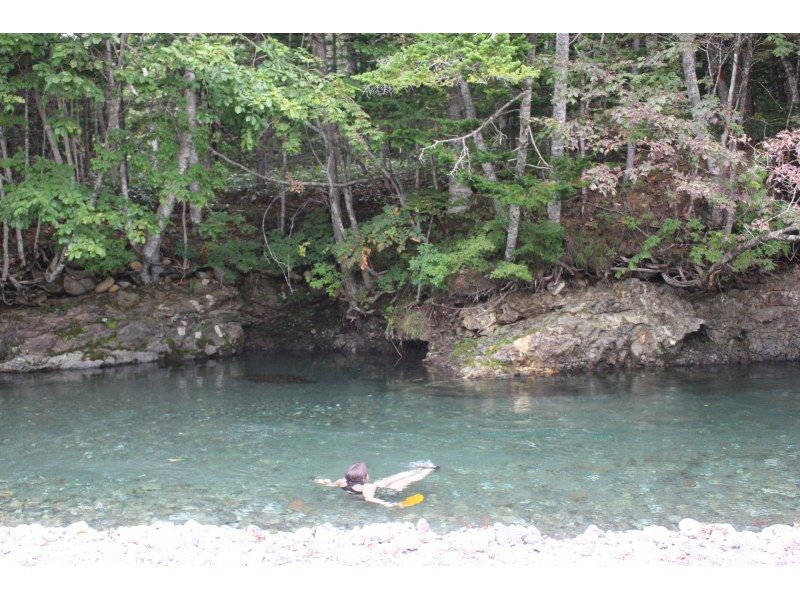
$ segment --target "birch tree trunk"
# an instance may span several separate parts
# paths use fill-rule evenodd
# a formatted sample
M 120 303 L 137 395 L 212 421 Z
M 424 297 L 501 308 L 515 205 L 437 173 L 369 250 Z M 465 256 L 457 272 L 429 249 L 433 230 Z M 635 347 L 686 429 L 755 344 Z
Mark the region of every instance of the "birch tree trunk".
M 342 42 L 344 58 L 344 75 L 351 76 L 357 73 L 357 54 L 354 46 L 355 34 L 342 34 L 339 38 Z
M 147 284 L 152 284 L 158 281 L 162 270 L 161 261 L 161 245 L 163 233 L 172 216 L 177 198 L 173 193 L 160 202 L 156 215 L 156 223 L 155 230 L 151 232 L 142 248 L 143 267 L 141 274 L 142 280 Z M 185 109 L 188 122 L 196 122 L 197 104 L 197 94 L 193 87 L 196 76 L 192 70 L 186 68 L 184 76 L 186 87 L 184 92 L 185 102 Z M 187 172 L 192 151 L 191 134 L 188 128 L 180 133 L 178 157 L 178 172 L 182 175 Z
M 51 125 L 41 98 L 37 89 L 34 89 L 34 98 L 42 123 L 43 131 L 50 146 L 52 156 L 54 161 L 58 164 L 64 164 L 63 159 L 59 149 L 57 139 Z
M 469 186 L 465 185 L 458 180 L 456 171 L 452 169 L 448 176 L 449 194 L 449 203 L 448 212 L 452 214 L 458 214 L 466 212 L 468 208 L 468 199 L 472 195 L 472 191 Z M 462 112 L 460 94 L 457 87 L 452 87 L 450 94 L 450 100 L 448 114 L 450 120 L 457 121 L 462 119 Z M 455 153 L 460 154 L 462 149 L 458 142 L 452 142 L 451 145 Z
M 25 251 L 22 230 L 17 226 L 15 230 L 17 246 L 17 253 L 22 266 L 26 265 Z M 5 136 L 5 131 L 3 127 L 0 127 L 0 156 L 3 160 L 7 160 L 9 156 L 8 148 Z M 10 166 L 5 166 L 4 170 L 5 178 L 8 183 L 13 183 L 13 174 Z
M 739 59 L 742 43 L 742 33 L 736 33 L 734 52 L 732 59 L 732 65 L 729 89 L 725 109 L 725 126 L 721 138 L 721 142 L 723 146 L 727 146 L 731 126 L 734 119 L 734 96 L 736 88 L 738 71 Z M 730 203 L 725 208 L 726 212 L 725 233 L 726 240 L 729 237 L 732 231 L 736 209 L 736 199 L 732 192 L 729 197 Z M 736 173 L 733 165 L 729 165 L 728 179 L 733 183 Z
M 701 101 L 702 102 L 696 75 L 696 64 L 693 34 L 678 34 L 681 52 L 683 73 L 688 95 L 690 101 L 693 120 L 705 131 L 708 123 L 705 114 L 702 109 Z M 709 173 L 716 177 L 720 174 L 720 170 L 715 161 L 712 157 L 706 157 Z
M 326 175 L 328 182 L 328 197 L 335 243 L 344 243 L 346 239 L 346 231 L 342 215 L 341 196 L 339 185 L 339 174 L 337 170 L 337 143 L 338 133 L 336 125 L 329 123 L 323 123 L 321 129 L 323 134 L 327 157 L 326 164 Z M 357 293 L 357 286 L 349 266 L 344 259 L 339 259 L 338 264 L 340 272 L 342 285 L 341 287 L 343 296 L 352 310 L 358 310 Z M 328 74 L 328 55 L 325 34 L 311 34 L 312 51 L 321 63 L 320 67 L 323 74 Z
M 105 51 L 104 72 L 106 80 L 105 96 L 106 100 L 107 125 L 105 133 L 105 146 L 112 152 L 118 150 L 118 141 L 115 137 L 121 129 L 122 115 L 122 84 L 116 81 L 114 75 L 114 68 L 122 68 L 124 61 L 124 44 L 128 34 L 121 34 L 118 58 L 114 60 L 112 43 L 110 39 L 105 40 Z M 114 179 L 119 183 L 121 195 L 126 198 L 129 196 L 127 180 L 127 161 L 124 154 L 121 158 Z M 95 184 L 97 191 L 102 184 L 102 176 L 98 175 L 99 182 Z
M 516 152 L 515 177 L 518 181 L 524 174 L 527 162 L 528 149 L 530 142 L 530 126 L 533 78 L 527 78 L 524 82 L 524 91 L 520 106 L 518 140 Z M 511 261 L 517 242 L 519 230 L 521 210 L 519 204 L 510 204 L 509 209 L 509 219 L 504 257 L 505 261 Z M 527 57 L 527 65 L 533 65 L 536 55 L 536 34 L 529 34 L 529 40 L 532 45 Z
M 472 120 L 477 120 L 477 115 L 470 89 L 468 83 L 461 78 L 458 82 L 458 88 L 461 99 L 463 103 L 466 118 Z M 485 177 L 491 181 L 496 181 L 497 179 L 493 164 L 490 162 L 481 162 L 481 168 Z M 487 153 L 488 151 L 482 132 L 478 131 L 472 136 L 476 147 L 480 152 Z M 493 204 L 495 212 L 498 217 L 502 216 L 502 207 L 497 200 L 493 198 Z
M 76 181 L 79 181 L 79 176 L 76 163 L 71 150 L 71 141 L 70 137 L 67 133 L 63 133 L 62 137 L 64 144 L 66 163 L 73 168 L 73 175 Z M 64 113 L 65 116 L 68 116 L 66 104 L 62 98 L 56 98 L 57 105 L 60 111 Z
M 556 44 L 553 118 L 556 122 L 556 127 L 551 136 L 551 157 L 556 159 L 564 156 L 565 148 L 565 141 L 562 128 L 566 123 L 567 87 L 569 52 L 569 33 L 556 33 Z M 561 218 L 561 199 L 555 199 L 547 204 L 548 221 L 560 224 Z

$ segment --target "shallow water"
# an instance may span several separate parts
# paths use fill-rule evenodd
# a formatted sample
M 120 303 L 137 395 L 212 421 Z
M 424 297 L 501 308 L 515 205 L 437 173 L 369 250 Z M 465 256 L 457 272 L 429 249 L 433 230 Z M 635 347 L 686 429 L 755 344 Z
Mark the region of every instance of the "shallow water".
M 32 522 L 62 526 L 82 519 L 97 528 L 172 520 L 289 530 L 325 522 L 344 527 L 376 522 L 427 519 L 438 533 L 497 521 L 532 525 L 555 537 L 575 535 L 592 523 L 606 529 L 627 529 L 656 524 L 674 528 L 682 517 L 732 523 L 738 529 L 759 529 L 770 524 L 800 522 L 800 371 L 795 365 L 697 369 L 488 382 L 433 380 L 420 365 L 330 356 L 321 358 L 256 355 L 241 359 L 177 367 L 140 366 L 98 371 L 9 376 L 0 380 L 0 526 Z M 401 494 L 424 493 L 424 503 L 402 511 L 367 504 L 338 490 L 312 484 L 312 476 L 336 478 L 355 460 L 366 460 L 373 478 L 398 472 L 417 460 L 432 460 L 442 468 Z

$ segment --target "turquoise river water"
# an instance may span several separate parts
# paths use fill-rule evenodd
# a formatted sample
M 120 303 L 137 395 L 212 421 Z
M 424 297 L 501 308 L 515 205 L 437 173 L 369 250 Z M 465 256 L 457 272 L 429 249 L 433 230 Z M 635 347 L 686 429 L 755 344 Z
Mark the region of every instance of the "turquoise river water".
M 0 380 L 0 526 L 33 523 L 64 525 L 83 519 L 96 528 L 193 519 L 201 523 L 288 530 L 328 522 L 341 527 L 425 517 L 438 532 L 496 522 L 530 524 L 557 538 L 579 534 L 590 524 L 617 530 L 656 524 L 674 528 L 681 518 L 731 523 L 738 529 L 759 529 L 770 524 L 800 522 L 800 369 L 792 365 L 699 369 L 484 382 L 465 382 L 431 378 L 419 364 L 354 358 L 251 355 L 245 358 L 176 367 L 140 366 L 94 371 L 6 376 Z M 388 510 L 310 481 L 313 476 L 337 478 L 356 460 L 367 461 L 373 479 L 400 471 L 416 461 L 431 460 L 442 468 L 397 497 L 421 491 L 425 502 L 404 510 Z

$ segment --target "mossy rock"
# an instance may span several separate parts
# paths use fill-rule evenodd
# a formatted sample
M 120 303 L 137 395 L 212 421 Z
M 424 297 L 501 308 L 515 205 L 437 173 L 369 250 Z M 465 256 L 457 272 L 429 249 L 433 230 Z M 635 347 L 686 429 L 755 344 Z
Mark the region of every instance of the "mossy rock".
M 451 356 L 457 359 L 474 358 L 477 352 L 479 343 L 478 339 L 468 338 L 457 343 L 453 348 L 451 352 Z
M 86 332 L 85 328 L 76 322 L 73 322 L 67 327 L 56 332 L 56 335 L 63 340 L 67 340 L 79 337 Z

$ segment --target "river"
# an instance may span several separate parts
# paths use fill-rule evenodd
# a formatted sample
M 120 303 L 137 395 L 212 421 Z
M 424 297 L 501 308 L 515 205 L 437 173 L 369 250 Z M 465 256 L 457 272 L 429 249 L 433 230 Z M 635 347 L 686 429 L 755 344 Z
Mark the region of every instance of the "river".
M 663 525 L 673 530 L 682 518 L 730 523 L 743 530 L 800 521 L 800 371 L 793 365 L 690 369 L 480 382 L 453 381 L 432 376 L 417 362 L 335 356 L 250 355 L 242 358 L 170 367 L 134 366 L 102 370 L 7 376 L 0 380 L 0 526 L 34 522 L 53 527 L 84 520 L 96 528 L 145 524 L 158 520 L 289 530 L 326 522 L 346 528 L 369 523 L 426 519 L 438 533 L 497 522 L 533 525 L 553 537 L 575 536 L 591 524 L 617 530 Z M 393 499 L 420 492 L 425 501 L 406 510 L 389 510 L 312 482 L 312 476 L 339 478 L 349 464 L 366 460 L 373 479 L 400 471 L 423 459 L 437 463 L 441 468 Z

